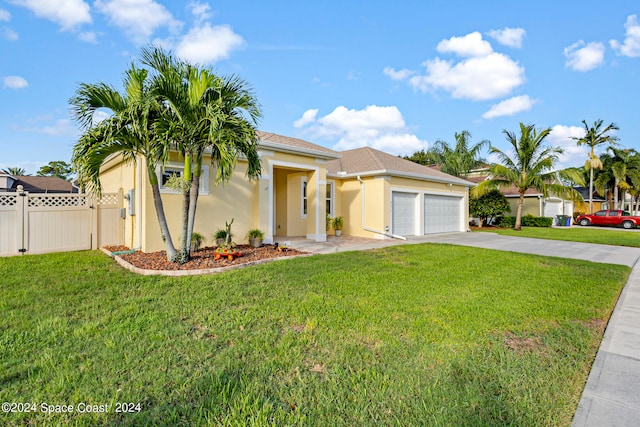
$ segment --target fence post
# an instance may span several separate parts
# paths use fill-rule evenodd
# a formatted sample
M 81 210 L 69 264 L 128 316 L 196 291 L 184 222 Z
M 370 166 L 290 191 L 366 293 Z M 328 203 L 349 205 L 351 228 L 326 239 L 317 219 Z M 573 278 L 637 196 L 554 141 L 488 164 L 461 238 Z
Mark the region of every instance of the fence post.
M 27 252 L 28 232 L 28 192 L 24 191 L 23 186 L 18 184 L 16 194 L 17 194 L 16 207 L 16 231 L 15 235 L 17 240 L 16 244 L 17 254 L 24 254 Z
M 87 192 L 86 196 L 88 199 L 89 206 L 91 210 L 91 249 L 94 250 L 99 249 L 98 246 L 99 237 L 98 235 L 99 231 L 98 216 L 99 204 L 99 200 L 95 193 L 88 194 Z

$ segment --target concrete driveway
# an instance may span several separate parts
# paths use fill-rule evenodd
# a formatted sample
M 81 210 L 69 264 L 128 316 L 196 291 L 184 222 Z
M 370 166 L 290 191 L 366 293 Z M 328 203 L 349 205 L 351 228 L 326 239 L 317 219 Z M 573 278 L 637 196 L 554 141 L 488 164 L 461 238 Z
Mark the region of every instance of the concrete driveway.
M 640 248 L 635 248 L 505 236 L 487 232 L 453 233 L 411 237 L 407 241 L 391 240 L 378 240 L 346 237 L 330 237 L 328 242 L 318 243 L 302 239 L 290 241 L 290 246 L 316 253 L 327 253 L 352 250 L 361 250 L 403 244 L 415 244 L 428 242 L 450 244 L 566 258 L 571 258 L 603 263 L 621 264 L 632 267 L 632 272 L 622 292 L 609 322 L 572 423 L 572 427 L 631 426 L 640 426 L 640 268 L 637 264 L 640 257 Z

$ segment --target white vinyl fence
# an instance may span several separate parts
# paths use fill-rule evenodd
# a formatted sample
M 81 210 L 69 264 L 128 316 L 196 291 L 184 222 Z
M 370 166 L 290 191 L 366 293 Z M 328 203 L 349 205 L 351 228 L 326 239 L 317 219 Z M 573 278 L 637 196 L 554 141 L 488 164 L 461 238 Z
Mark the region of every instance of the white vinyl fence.
M 19 189 L 16 193 L 0 193 L 0 256 L 5 256 L 96 249 L 101 246 L 122 244 L 123 233 L 120 212 L 122 201 L 122 193 L 104 194 L 97 202 L 93 196 L 85 194 L 30 194 Z

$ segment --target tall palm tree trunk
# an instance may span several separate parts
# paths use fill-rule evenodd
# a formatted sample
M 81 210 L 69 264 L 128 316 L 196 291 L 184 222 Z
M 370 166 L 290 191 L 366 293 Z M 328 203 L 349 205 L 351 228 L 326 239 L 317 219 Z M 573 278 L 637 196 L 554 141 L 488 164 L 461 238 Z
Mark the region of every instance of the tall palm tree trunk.
M 200 156 L 195 163 L 194 167 L 194 171 L 192 179 L 190 188 L 189 207 L 188 213 L 187 236 L 189 242 L 191 241 L 191 237 L 193 233 L 195 221 L 197 202 L 199 194 L 199 187 L 201 171 L 201 166 L 202 160 Z
M 589 193 L 589 208 L 590 214 L 593 214 L 593 180 L 594 176 L 593 167 L 590 167 L 590 174 Z
M 514 229 L 520 231 L 521 229 L 521 225 L 522 209 L 524 201 L 524 193 L 525 192 L 521 191 L 518 203 L 515 226 Z
M 166 219 L 160 192 L 158 180 L 155 170 L 155 166 L 148 164 L 147 168 L 149 180 L 151 185 L 154 204 L 161 232 L 162 239 L 165 244 L 167 259 L 171 262 L 175 262 L 177 258 L 177 252 L 173 243 Z
M 179 252 L 178 263 L 183 264 L 189 261 L 190 255 L 190 243 L 188 221 L 189 223 L 189 211 L 191 188 L 191 174 L 192 176 L 191 163 L 192 158 L 190 154 L 186 153 L 184 157 L 183 186 L 184 184 L 183 192 L 182 215 L 182 225 L 180 253 Z

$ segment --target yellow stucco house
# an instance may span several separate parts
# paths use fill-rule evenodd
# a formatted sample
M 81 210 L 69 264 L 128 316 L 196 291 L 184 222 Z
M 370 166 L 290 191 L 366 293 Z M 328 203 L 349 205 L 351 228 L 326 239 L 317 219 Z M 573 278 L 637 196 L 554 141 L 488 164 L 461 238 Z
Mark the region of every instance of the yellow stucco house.
M 214 186 L 215 169 L 205 157 L 194 231 L 202 234 L 210 243 L 212 234 L 233 218 L 234 242 L 243 243 L 248 229 L 259 228 L 264 232 L 266 244 L 280 238 L 301 236 L 316 241 L 327 240 L 326 213 L 333 217 L 340 216 L 344 218 L 343 234 L 382 239 L 443 232 L 465 231 L 468 223 L 468 192 L 473 183 L 371 148 L 363 148 L 339 152 L 299 139 L 259 131 L 259 153 L 262 164 L 261 178 L 250 183 L 246 176 L 247 163 L 240 160 L 229 184 Z M 101 170 L 100 177 L 104 193 L 123 193 L 125 198 L 121 224 L 124 245 L 150 252 L 164 249 L 143 157 L 134 163 L 124 163 L 121 158 L 115 157 L 106 161 Z M 183 172 L 177 152 L 162 169 L 157 169 L 166 216 L 173 238 L 178 239 L 181 215 L 182 195 L 163 186 L 171 175 Z

